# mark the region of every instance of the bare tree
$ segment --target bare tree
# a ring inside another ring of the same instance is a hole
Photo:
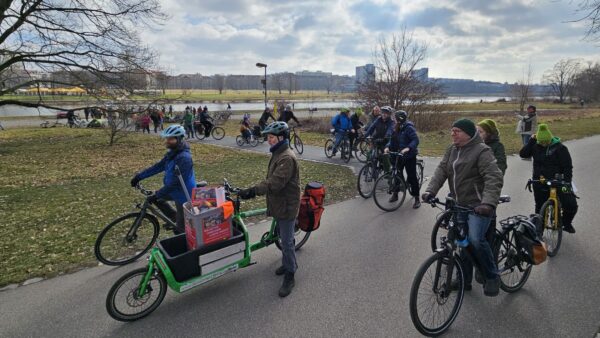
[[[585,22],[587,25],[586,39],[587,38],[593,41],[600,41],[600,0],[584,0],[579,2],[577,12],[582,13],[582,17],[574,21],[577,22]]]
[[[425,80],[415,76],[415,71],[425,58],[427,53],[427,46],[414,39],[412,32],[405,30],[388,38],[380,38],[379,42],[375,49],[373,58],[376,70],[375,81],[368,81],[358,84],[357,98],[361,105],[369,109],[375,105],[388,105],[396,109],[403,109],[409,113],[438,111],[438,107],[430,103],[435,99],[443,95],[441,87],[435,81]]]
[[[514,84],[510,86],[510,94],[514,101],[518,104],[520,113],[524,113],[526,104],[530,101],[531,97],[532,81],[533,74],[531,64],[530,62],[527,67],[523,72],[522,78]]]
[[[573,86],[575,77],[578,73],[580,68],[580,61],[575,59],[563,59],[556,63],[553,68],[547,71],[544,76],[544,80],[550,87],[551,93],[559,98],[559,103],[564,103],[566,98],[570,96]]]
[[[283,86],[283,82],[281,74],[277,73],[279,74],[274,74],[270,76],[271,80],[270,82],[273,89],[278,90],[278,93],[281,94]]]
[[[221,95],[225,87],[225,76],[217,74],[218,75],[214,75],[214,81],[215,86]]]
[[[52,105],[42,94],[41,88],[56,86],[85,88],[90,102],[86,106],[99,106],[104,101],[132,95],[139,83],[133,80],[146,76],[155,65],[156,59],[154,52],[143,46],[134,27],[151,27],[161,23],[164,18],[158,0],[19,0],[0,1],[0,82],[4,83],[0,91],[0,106],[13,104],[28,107],[45,107],[53,109],[63,109]],[[15,93],[20,89],[37,89],[37,100],[13,98],[6,98],[7,94]],[[34,76],[34,72],[64,76]]]
[[[289,73],[287,74],[288,86],[288,93],[291,95],[294,89],[294,86],[295,76],[293,73]]]
[[[573,94],[585,102],[600,101],[600,63],[593,64],[592,62],[588,62],[586,68],[576,75],[574,81]]]

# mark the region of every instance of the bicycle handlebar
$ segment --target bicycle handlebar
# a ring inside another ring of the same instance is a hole
[[[154,194],[154,191],[145,189],[141,184],[142,183],[138,183],[135,188],[139,190],[144,196],[150,196]]]

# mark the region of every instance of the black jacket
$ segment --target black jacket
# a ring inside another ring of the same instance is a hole
[[[263,112],[259,120],[259,125],[264,126],[262,125],[266,126],[269,119],[269,118],[273,120],[274,121],[276,121],[275,117],[269,112],[265,112],[267,111]]]
[[[354,128],[357,132],[360,128],[362,128],[364,124],[361,122],[359,116],[355,114],[352,114],[350,118],[351,120],[353,130]]]
[[[538,180],[541,175],[548,179],[554,179],[556,174],[563,174],[566,181],[571,182],[573,175],[573,167],[571,157],[567,147],[559,141],[561,140],[555,137],[550,145],[546,147],[537,144],[537,140],[534,138],[530,139],[529,143],[520,150],[520,156],[523,158],[533,158],[533,178]]]

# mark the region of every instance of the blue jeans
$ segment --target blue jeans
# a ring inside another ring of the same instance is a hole
[[[287,220],[283,220],[277,219],[277,222],[279,230],[279,236],[282,248],[282,265],[287,273],[294,273],[297,269],[297,265],[295,253],[295,237],[294,239],[296,219]]]
[[[530,139],[531,139],[531,135],[529,134],[522,134],[522,137],[523,145],[527,145]]]
[[[499,278],[497,266],[493,256],[490,244],[486,238],[486,234],[491,223],[492,218],[478,215],[474,213],[460,213],[458,216],[458,221],[461,222],[467,221],[468,225],[468,240],[470,245],[467,249],[471,249],[471,254],[476,260],[482,274],[486,280],[491,280]],[[473,273],[473,262],[468,254],[462,250],[461,257],[463,264],[465,280],[465,284],[471,284]]]
[[[333,153],[336,153],[341,142],[347,137],[347,133],[344,131],[336,131],[335,134],[335,141],[333,149]]]

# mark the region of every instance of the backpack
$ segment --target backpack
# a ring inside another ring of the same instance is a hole
[[[324,210],[325,188],[323,184],[318,182],[311,182],[306,185],[303,196],[301,198],[300,207],[297,222],[298,227],[303,231],[310,232],[318,229],[320,225],[320,220]]]
[[[540,239],[539,232],[540,234],[541,217],[538,215],[532,215],[528,221],[524,220],[520,221],[520,222],[516,229],[516,238],[520,253],[524,260],[529,263],[535,265],[543,263],[547,257],[547,245]]]

